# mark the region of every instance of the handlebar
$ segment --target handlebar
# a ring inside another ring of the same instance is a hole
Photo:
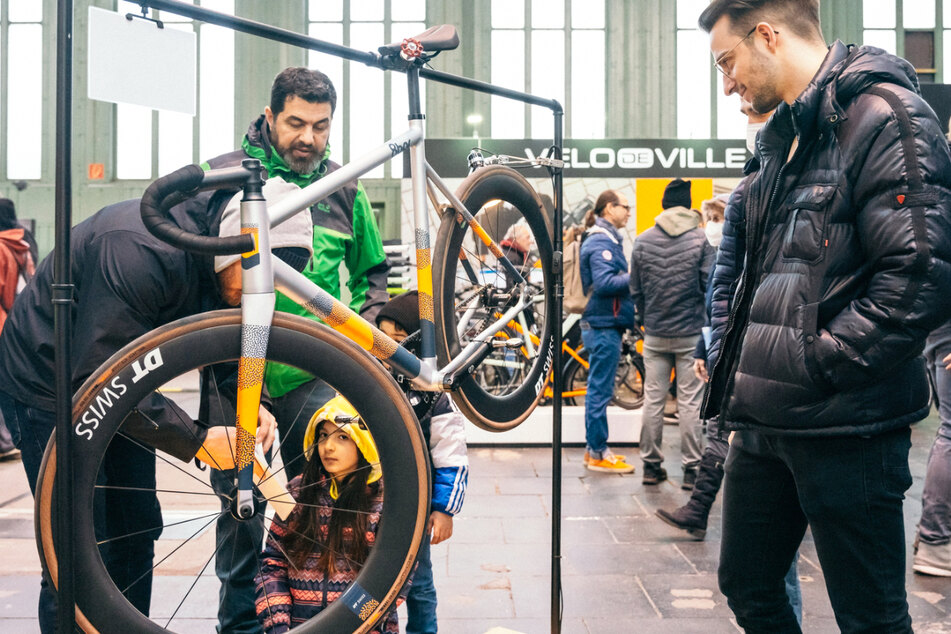
[[[199,235],[186,231],[177,225],[168,213],[171,208],[203,191],[232,187],[244,187],[246,192],[255,190],[260,192],[263,185],[261,161],[254,159],[245,159],[240,166],[205,172],[199,165],[188,165],[156,180],[147,188],[140,202],[141,215],[146,228],[159,239],[184,250],[211,255],[225,255],[252,251],[255,247],[253,237],[247,234],[225,237]]]

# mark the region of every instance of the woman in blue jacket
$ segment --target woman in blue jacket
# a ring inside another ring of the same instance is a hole
[[[594,210],[595,222],[584,234],[580,251],[580,267],[583,289],[589,299],[581,319],[582,340],[588,353],[589,364],[585,410],[586,446],[585,462],[589,470],[612,473],[631,473],[635,468],[607,447],[608,429],[606,410],[613,396],[616,370],[620,359],[622,333],[634,323],[634,305],[630,293],[628,264],[623,252],[621,235],[618,230],[625,227],[630,217],[630,206],[624,196],[613,190],[606,190],[598,197]]]

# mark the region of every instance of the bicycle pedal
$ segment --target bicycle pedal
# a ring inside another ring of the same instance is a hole
[[[492,339],[492,347],[498,349],[502,348],[517,349],[523,346],[524,342],[522,338],[514,337],[500,340],[496,339]]]

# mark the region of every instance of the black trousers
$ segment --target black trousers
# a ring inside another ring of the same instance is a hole
[[[94,520],[97,539],[101,541],[100,554],[116,585],[139,611],[147,615],[150,608],[154,543],[161,535],[162,521],[160,505],[155,493],[155,455],[153,451],[117,435],[107,450],[97,481],[99,487],[95,494]],[[55,426],[55,413],[39,409],[0,392],[0,408],[12,434],[13,441],[21,451],[23,463],[31,490],[34,494],[44,451]],[[40,630],[45,634],[54,632],[56,625],[56,594],[43,575],[41,583],[38,611]],[[82,584],[81,578],[77,577],[74,583]]]
[[[784,579],[808,524],[811,530],[838,626],[842,632],[912,632],[905,590],[905,540],[901,501],[912,480],[909,469],[910,429],[906,427],[869,437],[798,438],[766,435],[748,431],[736,433],[725,464],[723,516],[719,582],[739,625],[749,632],[801,632],[785,592]]]

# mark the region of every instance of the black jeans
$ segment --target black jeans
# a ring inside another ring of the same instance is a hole
[[[150,608],[154,543],[161,533],[162,519],[159,503],[153,491],[155,487],[155,454],[117,435],[105,455],[97,483],[118,488],[100,488],[96,491],[94,520],[97,538],[101,540],[100,554],[116,585],[136,608],[147,615]],[[39,471],[46,446],[55,426],[55,413],[35,408],[0,391],[0,408],[11,432],[15,444],[21,450],[23,464],[31,490],[35,494]],[[38,611],[40,629],[44,634],[54,632],[56,624],[56,606],[55,593],[44,575],[41,581]],[[81,585],[82,579],[77,577],[73,583]]]
[[[736,433],[725,466],[723,517],[719,582],[739,625],[749,632],[800,632],[782,581],[809,524],[839,629],[843,632],[912,632],[905,590],[905,540],[902,511],[903,496],[912,481],[908,465],[911,430],[907,427],[869,437],[799,438],[765,435],[750,431]]]

